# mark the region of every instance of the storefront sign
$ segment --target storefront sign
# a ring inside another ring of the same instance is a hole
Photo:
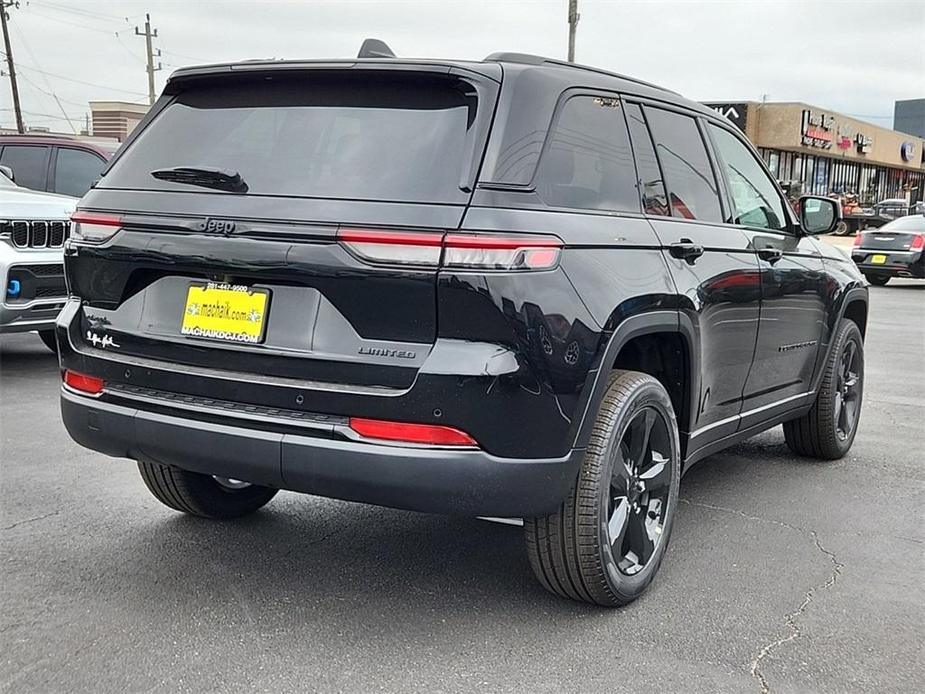
[[[804,109],[802,118],[801,137],[802,145],[824,149],[831,149],[834,139],[835,120],[833,116],[820,112],[815,112]]]
[[[870,137],[859,132],[855,138],[856,147],[859,154],[867,154],[871,150],[873,143],[873,139]]]
[[[732,122],[735,125],[744,133],[746,129],[748,103],[706,103],[705,105]]]
[[[908,141],[902,143],[900,150],[901,158],[907,162],[912,161],[915,155],[915,143]]]

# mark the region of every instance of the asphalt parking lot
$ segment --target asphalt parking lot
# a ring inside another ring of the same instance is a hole
[[[922,442],[925,371],[925,284],[895,279],[885,288],[872,288],[864,407],[857,441],[846,460],[825,464],[791,457],[779,427],[701,463],[685,477],[671,546],[655,584],[643,599],[623,610],[607,611],[567,602],[546,594],[532,578],[518,528],[475,520],[429,516],[283,493],[265,510],[246,520],[223,525],[181,516],[159,505],[145,490],[133,464],[83,450],[69,440],[59,420],[57,362],[34,334],[0,338],[0,557],[0,686],[5,692],[420,691],[521,691],[898,692],[921,691],[925,634],[925,447]]]

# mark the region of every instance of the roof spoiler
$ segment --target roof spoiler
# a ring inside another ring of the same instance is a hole
[[[366,58],[395,58],[396,56],[386,43],[381,40],[373,38],[366,38],[363,42],[358,53],[357,58],[361,59]]]

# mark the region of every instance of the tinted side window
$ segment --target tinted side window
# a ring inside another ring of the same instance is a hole
[[[724,129],[710,124],[709,129],[728,181],[734,208],[734,223],[753,227],[779,230],[786,228],[787,224],[782,202],[776,186],[766,174],[748,148],[733,135]]]
[[[645,107],[645,112],[656,146],[659,161],[667,183],[670,207],[673,216],[719,223],[723,221],[716,182],[701,135],[693,118],[656,108]]]
[[[587,96],[576,96],[567,100],[562,108],[539,166],[536,182],[537,193],[547,205],[555,207],[616,211],[639,211],[635,172],[628,136],[620,102],[616,99]]]
[[[643,207],[646,214],[670,216],[664,183],[650,135],[641,109],[638,104],[628,104],[625,109],[626,116],[635,156]]]
[[[16,183],[21,186],[36,190],[44,190],[45,186],[47,167],[47,160],[49,148],[45,146],[17,145],[6,145],[0,157],[0,164],[10,167],[13,171]]]
[[[93,183],[98,179],[105,164],[98,156],[82,150],[65,148],[59,148],[55,165],[54,186],[53,190],[57,193],[79,197],[85,194]]]

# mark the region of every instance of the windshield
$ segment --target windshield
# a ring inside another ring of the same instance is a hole
[[[99,187],[204,193],[210,190],[169,177],[155,179],[150,172],[176,167],[206,167],[240,174],[248,194],[430,202],[466,202],[467,196],[459,187],[467,160],[467,139],[476,106],[474,94],[463,92],[456,82],[420,78],[368,78],[340,74],[337,78],[323,77],[229,84],[197,88],[181,94],[165,108],[117,161]]]

